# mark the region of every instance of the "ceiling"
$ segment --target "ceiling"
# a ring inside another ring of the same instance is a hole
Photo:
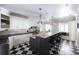
[[[1,4],[0,6],[5,8],[13,12],[21,13],[22,14],[27,15],[38,16],[40,14],[45,15],[47,19],[51,19],[51,16],[53,18],[61,18],[60,15],[63,14],[62,11],[66,13],[65,10],[64,6],[65,7],[69,7],[71,10],[71,14],[75,13],[79,13],[79,5],[77,4]],[[41,12],[40,10],[39,12],[39,8],[42,8]],[[69,11],[68,12],[69,14]],[[63,15],[63,17],[64,17],[64,16]],[[57,19],[55,19],[55,20],[56,20]]]

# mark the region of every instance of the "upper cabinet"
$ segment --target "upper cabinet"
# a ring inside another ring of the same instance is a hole
[[[0,7],[0,14],[3,14],[9,16],[9,14],[10,12],[6,9],[2,7]]]

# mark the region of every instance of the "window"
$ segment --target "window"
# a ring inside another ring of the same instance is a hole
[[[68,24],[66,23],[59,23],[59,32],[68,32]]]
[[[50,31],[51,29],[51,25],[50,24],[46,24],[46,31]]]

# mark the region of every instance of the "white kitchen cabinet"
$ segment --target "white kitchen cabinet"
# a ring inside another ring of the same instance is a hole
[[[22,35],[18,35],[9,37],[9,41],[10,49],[14,46],[15,46],[22,43],[29,43],[30,39],[30,36],[33,34],[26,34]]]

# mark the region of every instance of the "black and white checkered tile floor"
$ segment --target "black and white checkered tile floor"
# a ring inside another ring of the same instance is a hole
[[[51,49],[49,51],[49,55],[79,55],[79,50],[75,48],[74,43],[74,42],[67,40],[63,40],[60,45],[58,45],[60,46],[59,49],[55,49],[59,46],[54,46],[56,47],[55,48],[51,47]],[[10,50],[10,55],[35,55],[35,54],[30,47],[30,44],[24,43],[22,44],[20,44],[14,47]]]
[[[25,43],[21,44],[20,44],[14,47],[10,50],[10,54],[15,55],[23,55],[21,54],[26,55],[27,54],[28,55],[32,54],[32,50],[30,49],[30,45]]]
[[[30,47],[30,44],[22,43],[24,44],[20,44],[14,47],[10,50],[10,54],[13,55],[35,55],[35,54]],[[53,53],[52,51],[55,49],[51,48],[49,51],[50,55],[54,54]]]

